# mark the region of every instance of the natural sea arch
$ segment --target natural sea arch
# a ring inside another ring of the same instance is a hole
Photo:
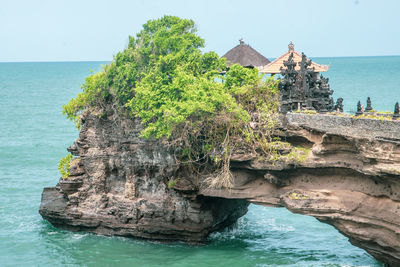
[[[66,181],[61,179],[58,186],[43,189],[40,211],[43,217],[56,226],[63,228],[88,231],[100,234],[138,237],[158,240],[200,242],[210,233],[232,223],[245,214],[248,202],[252,203],[286,208],[295,213],[309,215],[338,229],[352,244],[365,250],[377,260],[399,267],[400,253],[399,217],[400,213],[400,187],[398,170],[400,159],[400,147],[399,124],[359,120],[334,116],[291,114],[282,119],[282,139],[294,146],[300,146],[308,151],[307,157],[299,162],[283,161],[272,162],[260,160],[252,154],[237,153],[231,157],[231,170],[234,176],[233,187],[229,189],[210,189],[188,172],[175,168],[172,154],[155,140],[143,140],[137,137],[141,125],[135,120],[124,120],[119,127],[115,127],[115,119],[101,120],[94,114],[86,114],[85,127],[80,134],[80,138],[68,149],[72,154],[81,158]],[[168,182],[178,177],[179,181],[171,188]]]
[[[321,222],[310,216],[299,214],[295,214],[283,207],[267,207],[262,205],[250,204],[248,213],[238,220],[236,224],[220,232],[211,234],[210,239],[212,243],[216,242],[218,245],[222,245],[222,250],[225,247],[234,246],[240,243],[246,248],[246,255],[249,257],[258,257],[260,260],[259,264],[271,265],[298,266],[320,266],[323,264],[333,264],[351,266],[384,266],[363,250],[352,245],[345,236],[332,226]]]
[[[233,171],[234,182],[232,189],[216,189],[206,188],[201,190],[200,194],[205,196],[248,201],[254,204],[275,207],[284,207],[294,213],[307,215],[311,216],[324,223],[331,225],[348,238],[350,243],[365,250],[376,259],[396,266],[397,251],[395,250],[398,236],[396,232],[397,227],[395,223],[398,219],[397,210],[397,202],[383,195],[397,189],[397,181],[389,177],[383,181],[369,175],[358,172],[348,168],[327,167],[323,168],[306,168],[302,167],[284,170],[270,170],[266,172],[259,170],[257,165],[247,166],[241,162],[233,165]],[[303,230],[307,232],[308,227]],[[314,236],[317,241],[318,236]]]

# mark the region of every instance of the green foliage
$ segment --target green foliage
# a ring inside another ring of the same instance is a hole
[[[289,198],[295,200],[301,200],[310,199],[310,197],[304,194],[295,192],[291,192],[289,195]]]
[[[319,113],[315,110],[296,110],[295,113],[299,113],[303,114],[312,115],[318,114]],[[334,114],[336,114],[335,112]]]
[[[252,69],[248,68],[243,68],[241,65],[235,64],[230,67],[230,68],[226,75],[224,84],[226,89],[227,87],[232,93],[240,95],[241,94],[246,93],[246,89],[256,86],[259,80],[258,74],[258,70],[255,68]]]
[[[196,28],[193,21],[172,16],[165,16],[159,19],[148,21],[135,37],[130,36],[127,48],[117,54],[112,63],[104,67],[102,71],[88,77],[82,87],[83,92],[63,107],[63,113],[79,127],[79,117],[84,110],[97,109],[101,115],[107,113],[103,111],[111,108],[124,114],[140,118],[145,127],[141,135],[146,138],[169,138],[170,144],[176,147],[177,157],[181,162],[195,165],[198,171],[205,162],[211,162],[221,170],[220,177],[224,177],[223,186],[229,185],[229,163],[232,152],[240,147],[249,150],[255,150],[259,153],[269,153],[275,149],[267,146],[271,140],[271,133],[276,123],[276,115],[278,108],[278,92],[277,81],[272,78],[265,80],[258,74],[258,70],[245,68],[239,65],[233,65],[228,70],[225,60],[213,52],[204,53],[200,50],[204,45],[204,40],[196,35]]]
[[[58,169],[63,179],[69,177],[70,173],[69,170],[71,162],[71,161],[73,157],[71,154],[69,154],[65,157],[61,158],[58,165]]]
[[[174,187],[176,185],[179,180],[179,178],[175,179],[173,179],[168,182],[168,188],[170,188],[170,189]]]
[[[171,80],[171,74],[178,64],[180,65],[185,62],[195,61],[196,64],[191,65],[192,68],[197,68],[197,72],[205,70],[209,73],[217,68],[214,64],[222,62],[215,53],[210,53],[202,56],[199,49],[204,46],[204,40],[196,35],[196,29],[192,20],[182,19],[172,16],[164,16],[163,18],[149,21],[143,25],[143,30],[137,34],[136,38],[130,36],[128,47],[116,55],[112,63],[104,67],[102,71],[88,77],[82,87],[83,92],[63,107],[63,112],[69,119],[73,121],[79,126],[79,115],[87,108],[103,108],[109,101],[114,100],[118,103],[118,108],[123,108],[125,104],[133,98],[136,85],[145,77],[149,77],[156,67],[160,71]],[[216,63],[214,59],[218,59]]]
[[[309,153],[311,149],[310,148],[298,147],[293,147],[290,152],[286,157],[286,161],[288,162],[297,163],[302,163],[306,161]]]
[[[79,116],[84,108],[86,104],[86,97],[87,95],[83,93],[79,93],[76,98],[71,99],[67,104],[63,106],[63,114],[66,115],[69,120],[73,121],[78,129],[80,128],[80,123]]]
[[[375,113],[364,113],[363,115],[357,116],[353,115],[352,118],[356,120],[359,119],[373,119],[380,120],[383,124],[385,121],[389,121],[387,122],[392,123],[392,118],[391,116],[379,115]]]
[[[80,129],[80,121],[79,117],[84,109],[88,106],[100,108],[105,106],[105,101],[110,94],[107,87],[108,82],[106,77],[106,73],[109,68],[110,67],[106,66],[103,71],[92,75],[86,78],[84,83],[82,86],[83,92],[78,94],[76,98],[71,99],[67,104],[63,106],[63,114],[67,116],[67,118],[74,122],[75,122],[77,128]]]
[[[145,78],[139,86],[135,89],[136,95],[128,104],[134,114],[140,117],[147,127],[143,132],[143,136],[147,137],[154,136],[158,138],[165,136],[169,137],[175,128],[181,124],[185,123],[189,118],[195,116],[198,120],[207,117],[213,116],[222,112],[232,113],[234,118],[238,120],[249,120],[248,115],[236,101],[236,99],[225,89],[223,84],[215,82],[212,75],[208,73],[201,74],[194,74],[183,66],[179,66],[171,73],[174,78],[169,82],[164,79],[170,79],[164,76],[163,72],[156,69]]]

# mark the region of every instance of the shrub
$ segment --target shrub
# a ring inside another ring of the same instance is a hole
[[[71,161],[73,157],[71,154],[68,154],[68,155],[60,159],[58,166],[58,169],[63,179],[64,178],[68,178],[70,174],[69,170]]]
[[[165,16],[159,19],[148,21],[135,37],[130,37],[128,47],[115,56],[113,62],[103,68],[101,72],[88,77],[82,87],[83,92],[63,107],[63,112],[79,126],[79,116],[84,110],[91,109],[103,110],[112,107],[126,115],[140,118],[145,127],[141,134],[146,138],[168,139],[169,143],[175,147],[177,159],[183,164],[187,164],[196,169],[197,173],[204,170],[205,163],[211,163],[219,172],[218,177],[225,181],[222,185],[227,186],[231,180],[229,164],[232,151],[240,147],[244,149],[256,150],[260,153],[269,153],[273,150],[272,146],[262,145],[271,141],[271,132],[276,123],[276,115],[278,108],[278,92],[277,81],[272,78],[264,81],[256,68],[249,69],[236,64],[227,68],[225,60],[213,52],[204,53],[200,50],[204,45],[204,40],[196,35],[196,28],[193,21],[172,16]]]
[[[168,188],[172,189],[177,183],[179,180],[179,178],[171,180],[168,182]]]

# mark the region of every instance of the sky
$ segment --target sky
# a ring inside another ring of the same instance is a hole
[[[392,55],[400,55],[400,0],[394,0],[213,0],[111,0],[0,0],[0,62],[31,61],[110,61],[116,53],[127,46],[129,35],[136,35],[147,20],[154,19],[167,15],[173,15],[194,20],[198,29],[198,33],[206,42],[205,51],[216,51],[220,56],[238,44],[240,38],[268,58],[275,58],[287,51],[287,46],[290,41],[294,42],[296,51],[304,52],[310,57],[373,56]]]

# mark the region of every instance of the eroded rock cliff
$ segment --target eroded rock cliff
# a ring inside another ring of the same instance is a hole
[[[124,119],[110,111],[102,116],[87,112],[83,118],[85,122],[79,138],[68,150],[77,157],[71,166],[69,178],[60,180],[57,187],[44,188],[40,210],[42,216],[56,226],[76,230],[82,230],[109,235],[119,235],[161,240],[181,240],[189,242],[203,242],[209,233],[233,223],[246,212],[249,203],[273,206],[283,206],[294,212],[314,216],[319,220],[332,225],[349,238],[353,244],[364,249],[376,258],[393,266],[400,266],[400,123],[375,120],[358,120],[337,116],[292,114],[282,117],[280,129],[277,134],[291,145],[306,148],[301,160],[283,158],[272,163],[246,153],[234,155],[231,163],[234,180],[233,189],[211,189],[176,165],[172,149],[157,140],[145,140],[139,137],[141,126],[137,121]]]
[[[294,212],[312,216],[321,221],[332,225],[349,238],[351,243],[364,249],[377,259],[392,266],[400,266],[400,122],[372,120],[359,120],[346,117],[319,115],[289,114],[282,119],[281,138],[296,146],[309,147],[307,157],[300,161],[281,160],[273,163],[265,162],[242,155],[235,155],[232,167],[235,183],[231,190],[212,190],[204,187],[199,193],[205,196],[244,199],[257,204],[272,206],[283,206]]]
[[[138,136],[142,126],[136,120],[124,119],[112,112],[101,116],[88,112],[83,116],[84,124],[77,141],[68,150],[77,157],[71,164],[70,177],[60,180],[57,186],[44,189],[39,213],[55,226],[73,230],[82,230],[107,235],[117,235],[169,241],[180,240],[191,242],[202,242],[210,232],[223,228],[233,223],[247,212],[248,202],[244,200],[205,197],[197,194],[195,186],[190,181],[178,182],[174,185],[181,190],[168,188],[168,183],[177,178],[180,172],[172,153],[164,144],[155,140],[146,140]]]

